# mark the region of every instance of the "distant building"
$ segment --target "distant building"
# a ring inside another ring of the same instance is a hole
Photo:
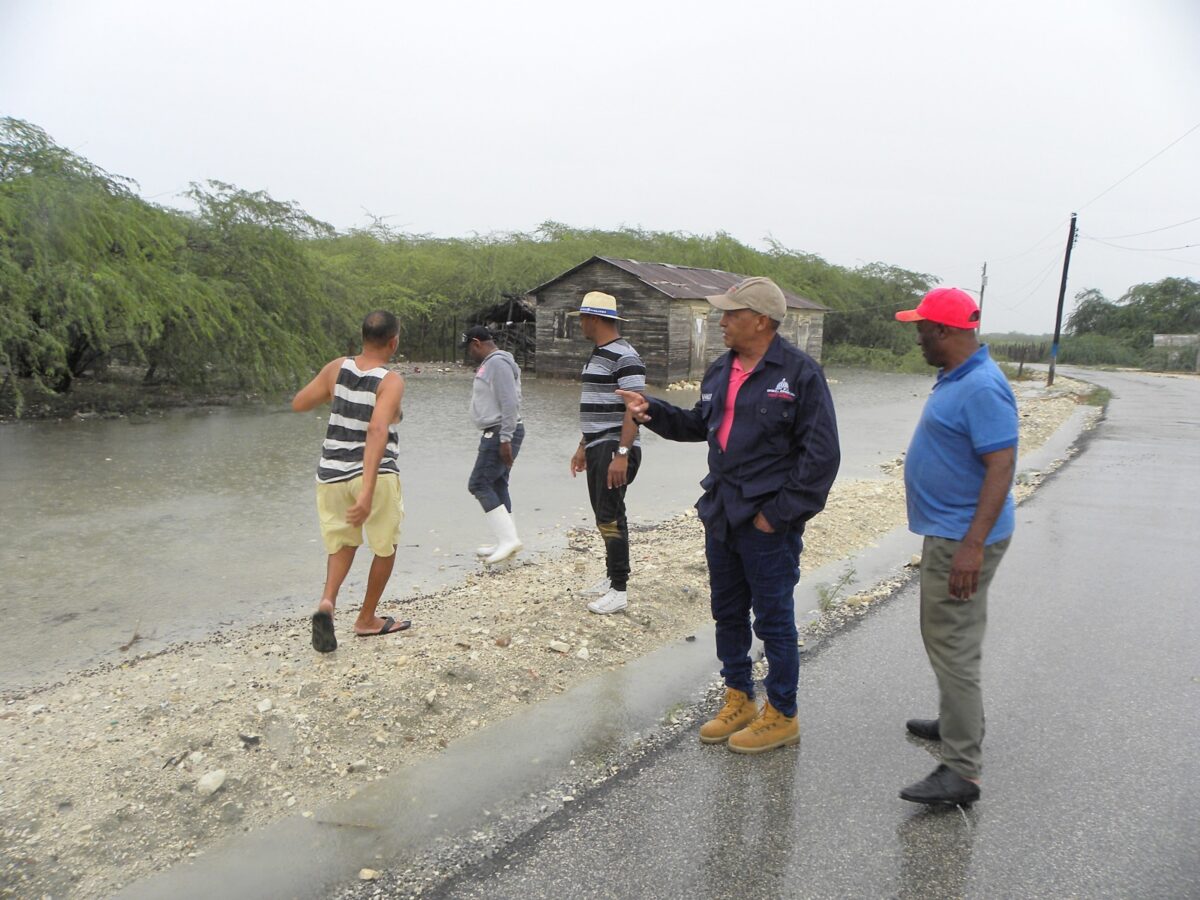
[[[1194,355],[1194,369],[1200,375],[1200,351],[1193,351],[1189,348],[1200,346],[1200,334],[1153,334],[1153,348],[1166,348],[1167,367],[1172,369],[1179,367],[1180,361],[1186,355]]]
[[[595,289],[616,296],[620,315],[629,321],[621,323],[621,332],[637,348],[646,365],[648,382],[663,385],[682,380],[698,380],[712,361],[726,350],[718,323],[721,313],[706,302],[706,296],[722,293],[748,276],[718,270],[595,256],[529,292],[536,304],[536,372],[547,377],[575,377],[592,347],[579,330],[578,318],[566,314],[577,309],[584,294]],[[779,333],[817,360],[821,358],[824,306],[784,290],[789,311]]]

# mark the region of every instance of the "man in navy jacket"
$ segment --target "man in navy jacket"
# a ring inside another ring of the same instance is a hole
[[[669,440],[709,442],[709,472],[701,483],[705,492],[696,505],[705,530],[717,653],[727,689],[724,707],[700,729],[702,742],[725,742],[735,752],[758,753],[800,740],[796,701],[799,657],[793,595],[799,576],[799,557],[805,523],[823,509],[841,460],[833,403],[818,363],[776,333],[787,312],[783,292],[768,278],[750,278],[708,301],[722,311],[720,323],[728,352],[711,364],[702,381],[700,401],[689,411],[633,392],[618,391],[635,418]],[[768,699],[760,713],[755,702],[750,659],[752,611],[754,631],[763,642],[769,668],[764,683]]]

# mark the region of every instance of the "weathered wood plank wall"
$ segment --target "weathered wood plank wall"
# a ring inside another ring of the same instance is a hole
[[[619,314],[627,320],[619,324],[622,335],[637,349],[647,367],[647,382],[661,387],[679,380],[698,380],[707,366],[726,350],[719,325],[720,312],[701,300],[670,299],[624,270],[598,259],[538,292],[536,328],[536,373],[544,377],[577,378],[593,347],[582,335],[578,317],[566,313],[577,310],[585,293],[597,289],[617,297]],[[820,362],[823,333],[823,312],[791,309],[780,330],[783,336]],[[701,316],[702,326],[697,332],[696,319]],[[696,340],[703,341],[703,348],[693,346]]]
[[[667,383],[668,367],[668,325],[670,310],[668,298],[648,287],[635,277],[607,263],[597,261],[540,291],[537,296],[537,375],[552,377],[578,377],[593,345],[582,336],[578,317],[565,314],[577,310],[585,293],[596,289],[611,294],[618,300],[618,314],[628,320],[619,324],[621,333],[639,353],[647,368],[647,381],[659,385]]]

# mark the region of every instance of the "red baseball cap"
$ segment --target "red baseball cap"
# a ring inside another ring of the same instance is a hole
[[[980,313],[978,305],[970,295],[961,289],[953,287],[939,287],[928,292],[915,309],[895,312],[896,321],[911,322],[926,320],[951,327],[966,330],[978,328],[980,324]]]

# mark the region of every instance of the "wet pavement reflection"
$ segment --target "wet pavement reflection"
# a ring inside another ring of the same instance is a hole
[[[902,900],[949,900],[966,896],[974,839],[981,817],[980,804],[966,809],[920,809],[899,823],[896,829],[896,841],[900,849],[901,859],[897,897]]]

